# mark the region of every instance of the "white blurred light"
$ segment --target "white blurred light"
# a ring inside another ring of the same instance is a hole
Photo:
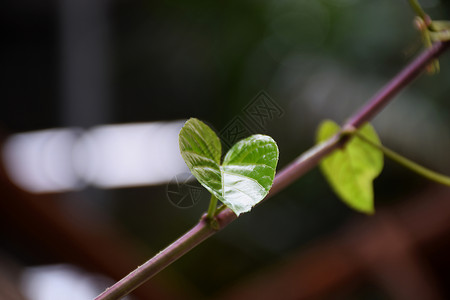
[[[72,150],[81,130],[73,129],[51,129],[47,130],[18,134],[14,135],[6,141],[3,151],[3,160],[8,173],[13,181],[18,185],[26,190],[33,192],[62,191],[76,189],[80,187],[80,182],[78,177],[73,168],[72,159]]]
[[[178,143],[178,134],[185,121],[177,121],[175,122],[163,122],[100,126],[93,129],[83,136],[76,148],[75,155],[75,166],[81,176],[94,185],[107,188],[159,184],[170,181],[175,175],[189,171],[180,154]]]
[[[79,189],[85,183],[101,187],[108,188],[149,185],[159,184],[168,182],[175,176],[189,171],[179,152],[178,139],[178,134],[185,121],[181,120],[172,122],[160,122],[99,126],[81,134],[81,130],[73,129],[54,129],[13,135],[6,141],[3,151],[3,158],[6,169],[12,180],[19,186],[28,191],[37,193],[44,192],[59,192]]]
[[[21,280],[21,288],[27,299],[34,300],[80,300],[93,299],[103,291],[103,286],[108,286],[110,282],[104,278],[87,273],[75,267],[68,265],[54,265],[50,266],[43,266],[28,268],[23,272]]]

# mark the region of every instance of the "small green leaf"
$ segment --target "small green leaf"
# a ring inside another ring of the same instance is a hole
[[[254,135],[238,142],[229,150],[225,157],[222,166],[220,162],[221,150],[220,141],[217,136],[207,125],[195,118],[190,118],[179,133],[179,141],[181,154],[192,173],[206,189],[238,215],[248,211],[266,196],[272,185],[278,160],[278,148],[275,142],[271,137],[263,135]]]
[[[271,137],[264,135],[253,135],[237,143],[230,149],[226,155],[222,166],[223,186],[223,198],[218,198],[238,215],[249,210],[266,196],[270,189],[274,178],[279,155],[277,146],[275,142]]]
[[[221,193],[222,185],[220,165],[221,151],[221,144],[219,139],[213,130],[207,125],[195,118],[191,118],[184,125],[179,134],[179,145],[181,154],[191,172],[204,187],[218,198]]]
[[[323,173],[331,186],[338,196],[348,205],[358,211],[370,214],[374,212],[374,205],[373,180],[381,173],[383,166],[383,153],[360,139],[356,138],[352,138],[343,148],[335,151],[321,161],[320,166]],[[319,127],[317,138],[318,143],[326,140],[339,132],[340,127],[335,123],[326,119]],[[380,145],[380,141],[374,129],[370,124],[365,124],[359,131],[360,134],[374,143]]]

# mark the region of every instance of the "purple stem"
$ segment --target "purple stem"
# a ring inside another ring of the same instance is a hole
[[[401,90],[415,79],[432,60],[438,56],[449,47],[450,43],[448,42],[437,42],[430,48],[425,51],[406,67],[389,82],[376,94],[369,100],[367,104],[351,117],[347,124],[352,126],[358,128],[364,123],[369,121]]]
[[[132,291],[206,239],[225,227],[238,217],[228,207],[217,215],[216,219],[219,225],[217,230],[211,227],[204,215],[199,223],[173,243],[101,294],[94,300],[114,300],[119,299]],[[389,82],[371,99],[358,112],[354,114],[344,126],[351,126],[357,128],[369,121],[401,90],[415,79],[432,60],[437,57],[450,46],[450,42],[437,42],[430,48],[425,51],[398,74]],[[285,188],[319,163],[321,159],[342,145],[338,136],[334,136],[327,141],[310,149],[293,162],[276,174],[271,190],[266,199],[274,195]]]

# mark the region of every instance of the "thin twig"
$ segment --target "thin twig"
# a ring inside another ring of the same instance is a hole
[[[428,179],[441,184],[448,186],[450,186],[450,177],[443,174],[438,173],[432,170],[422,166],[411,160],[380,144],[375,143],[360,133],[355,130],[354,135],[360,139],[374,148],[379,150],[387,157],[393,160],[399,164],[420,175]]]
[[[199,223],[172,244],[101,294],[94,300],[116,300],[126,295],[206,239],[225,227],[238,217],[229,209],[227,208],[222,210],[217,214],[216,219],[219,225],[217,229],[210,226],[204,215]],[[426,50],[389,82],[365,105],[349,119],[343,128],[350,127],[358,128],[363,124],[371,120],[398,92],[415,79],[434,58],[438,56],[449,47],[450,42],[437,42],[430,48]],[[266,199],[274,195],[285,188],[319,163],[321,159],[339,147],[340,147],[343,141],[337,135],[327,141],[310,149],[289,165],[279,172],[275,178],[270,192]]]

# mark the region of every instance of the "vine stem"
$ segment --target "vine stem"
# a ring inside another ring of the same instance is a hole
[[[206,239],[225,227],[238,217],[229,209],[225,208],[219,212],[214,218],[219,226],[210,226],[206,213],[194,227],[166,248],[98,296],[94,300],[116,300],[126,295],[179,258]],[[358,111],[348,121],[342,128],[351,127],[358,128],[363,124],[369,121],[401,90],[415,79],[433,59],[437,57],[450,46],[450,42],[437,42],[430,48],[426,50],[400,72]],[[275,178],[271,189],[265,200],[282,190],[318,164],[322,158],[343,145],[347,141],[337,135],[328,140],[311,148],[278,173]]]

